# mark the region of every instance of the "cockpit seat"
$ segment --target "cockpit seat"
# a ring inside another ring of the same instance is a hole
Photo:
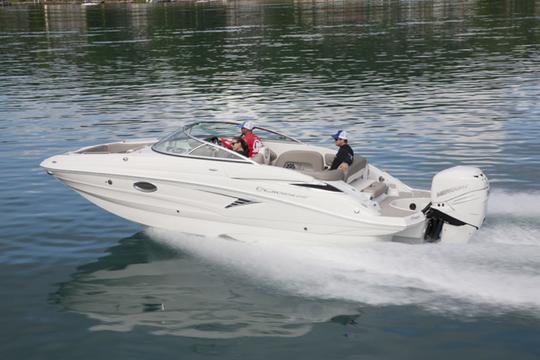
[[[257,154],[253,156],[252,160],[260,164],[270,165],[274,160],[275,161],[277,157],[276,153],[269,148],[267,147],[262,147]]]
[[[340,170],[337,169],[333,170],[327,170],[317,171],[303,170],[302,172],[315,178],[320,180],[331,181],[335,181],[342,180],[350,183],[359,178],[367,178],[367,159],[359,155],[355,155],[353,162],[346,173],[344,173]],[[332,154],[326,154],[325,159],[327,166],[330,166],[336,156]]]
[[[345,177],[345,182],[350,183],[359,178],[367,177],[367,168],[366,170],[367,163],[367,159],[359,155],[354,155],[353,163],[351,164]]]
[[[297,150],[290,150],[283,153],[276,159],[275,166],[280,167],[301,171],[320,171],[324,170],[324,161],[323,157],[320,153],[315,151]]]

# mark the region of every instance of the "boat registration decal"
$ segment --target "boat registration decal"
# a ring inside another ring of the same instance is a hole
[[[257,186],[256,190],[260,192],[263,192],[268,194],[286,196],[298,198],[308,198],[308,196],[302,195],[286,192],[274,190],[262,187],[263,186]]]
[[[449,194],[450,193],[455,192],[461,190],[463,190],[467,188],[467,185],[461,185],[463,186],[459,186],[451,188],[446,189],[437,193],[437,197],[438,197]]]

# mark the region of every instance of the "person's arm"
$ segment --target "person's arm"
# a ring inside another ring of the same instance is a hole
[[[339,166],[345,161],[346,151],[342,148],[340,147],[334,159],[330,168],[330,170],[333,170],[338,169]]]
[[[233,148],[231,139],[225,138],[223,137],[219,139],[221,143],[221,145],[228,149],[232,149]]]

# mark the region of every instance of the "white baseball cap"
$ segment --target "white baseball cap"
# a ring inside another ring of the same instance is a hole
[[[248,120],[249,121],[245,121],[238,127],[243,128],[247,128],[245,129],[252,130],[254,127],[254,125],[252,121]]]
[[[342,139],[344,140],[348,140],[346,131],[342,130],[339,130],[336,134],[332,135],[332,138],[334,138],[334,140]]]

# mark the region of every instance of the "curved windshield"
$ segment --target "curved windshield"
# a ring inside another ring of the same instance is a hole
[[[240,130],[237,123],[231,122],[199,122],[186,126],[182,129],[161,140],[151,147],[154,150],[165,154],[213,158],[230,159],[246,161],[250,160],[238,153],[222,146],[221,140],[226,139],[231,139],[240,135]],[[254,131],[264,140],[292,142],[299,142],[298,140],[265,128],[255,127]]]
[[[182,155],[188,154],[191,151],[201,145],[201,142],[188,136],[183,130],[180,130],[154,144],[152,148],[157,151],[166,153]]]

